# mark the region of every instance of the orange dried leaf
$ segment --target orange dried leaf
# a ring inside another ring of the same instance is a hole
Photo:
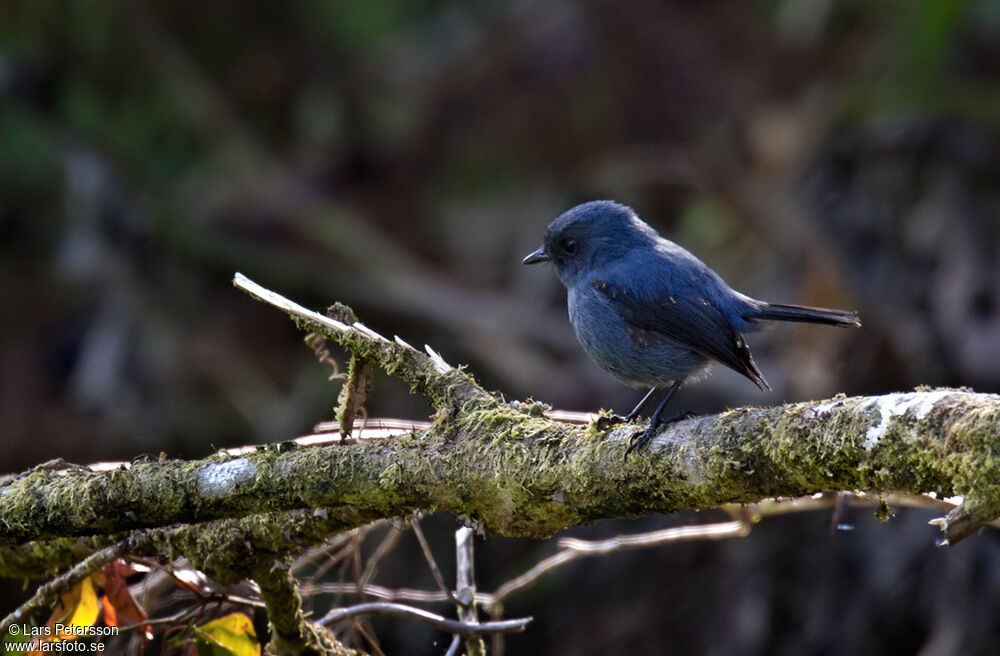
[[[118,626],[134,624],[139,624],[149,617],[135,599],[125,579],[128,569],[112,563],[108,563],[102,570],[104,593],[102,604],[104,611],[104,621],[107,626]],[[142,630],[147,640],[152,638],[151,627],[147,626]]]

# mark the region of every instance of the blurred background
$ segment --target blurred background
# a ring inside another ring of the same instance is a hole
[[[862,331],[783,325],[749,339],[773,392],[765,393],[722,367],[675,402],[701,414],[730,407],[947,385],[1000,392],[1000,4],[994,0],[782,0],[689,2],[343,0],[313,3],[74,0],[56,3],[5,0],[0,13],[0,471],[17,471],[57,456],[80,463],[158,453],[201,458],[217,447],[287,439],[330,417],[337,390],[289,320],[230,287],[236,271],[312,308],[343,300],[372,328],[433,347],[509,398],[533,397],[563,409],[627,411],[638,400],[584,357],[567,322],[564,290],[550,271],[519,265],[554,216],[581,201],[608,197],[630,204],[660,232],[694,252],[739,290],[762,299],[859,309]],[[532,628],[506,641],[509,653],[980,654],[1000,652],[1000,543],[992,530],[942,551],[926,512],[901,510],[887,524],[855,509],[838,532],[824,513],[765,520],[745,541],[670,547],[573,564],[510,602],[507,615],[534,614]],[[479,585],[487,591],[556,549],[554,543],[489,538],[478,542]],[[372,417],[426,418],[428,407],[400,382],[379,376],[367,406]],[[395,620],[376,624],[387,653],[440,653],[432,632]],[[568,533],[596,537],[713,519],[706,513],[598,523]],[[387,578],[399,585],[434,587],[416,546],[396,554]],[[426,526],[445,563],[455,521],[440,515]]]

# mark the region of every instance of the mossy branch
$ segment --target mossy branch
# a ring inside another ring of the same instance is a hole
[[[261,597],[265,603],[271,632],[271,639],[267,652],[283,656],[353,656],[360,656],[360,652],[346,648],[323,626],[307,620],[303,614],[298,584],[284,560],[258,563],[252,577],[258,585]]]
[[[0,578],[31,578],[46,577],[54,574],[60,569],[74,565],[99,549],[112,545],[128,537],[128,533],[80,537],[60,538],[0,547]]]
[[[1000,449],[1000,397],[957,390],[922,391],[876,397],[839,398],[767,408],[742,408],[666,426],[646,450],[624,459],[625,446],[640,426],[625,424],[605,434],[588,425],[572,425],[547,418],[540,404],[506,404],[482,390],[468,374],[397,340],[389,340],[357,324],[350,326],[310,312],[243,279],[238,284],[289,313],[308,330],[317,330],[408,382],[440,411],[430,428],[414,430],[389,439],[302,448],[264,449],[237,457],[221,453],[202,460],[148,462],[104,472],[82,470],[34,471],[0,488],[0,545],[175,525],[318,507],[352,509],[358,525],[371,519],[442,510],[471,519],[492,534],[544,537],[565,527],[609,517],[624,517],[757,501],[764,497],[800,496],[826,490],[898,491],[910,494],[964,495],[964,503],[940,522],[947,541],[955,542],[1000,515],[1000,484],[994,483]],[[341,528],[352,525],[347,514]]]

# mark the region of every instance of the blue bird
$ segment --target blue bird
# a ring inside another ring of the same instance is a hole
[[[720,276],[685,249],[659,235],[629,207],[612,201],[594,201],[575,206],[554,220],[547,229],[542,247],[523,259],[524,265],[552,261],[558,276],[567,289],[569,318],[579,342],[594,361],[627,387],[651,388],[629,415],[614,420],[632,422],[658,389],[669,388],[644,433],[634,438],[625,455],[649,442],[660,425],[684,418],[688,413],[662,420],[663,409],[685,381],[704,372],[716,361],[747,377],[762,390],[771,389],[753,359],[743,335],[767,320],[815,323],[847,327],[861,327],[857,312],[759,301],[731,289]]]

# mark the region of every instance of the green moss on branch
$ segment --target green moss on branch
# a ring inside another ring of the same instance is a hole
[[[358,513],[356,524],[382,517],[443,510],[477,519],[485,529],[495,534],[544,537],[567,526],[602,519],[757,501],[769,496],[800,496],[820,491],[849,489],[966,495],[973,513],[962,532],[1000,515],[1000,489],[993,482],[1000,445],[1000,397],[957,391],[937,391],[878,397],[845,398],[771,408],[749,408],[681,422],[665,428],[646,451],[624,460],[624,447],[639,425],[621,426],[604,436],[589,427],[564,424],[493,402],[467,403],[456,418],[440,421],[431,429],[383,441],[261,452],[232,459],[219,455],[201,461],[145,463],[112,472],[36,472],[4,488],[0,500],[0,543],[11,544],[34,540],[239,517],[252,514],[321,507],[348,507]]]

